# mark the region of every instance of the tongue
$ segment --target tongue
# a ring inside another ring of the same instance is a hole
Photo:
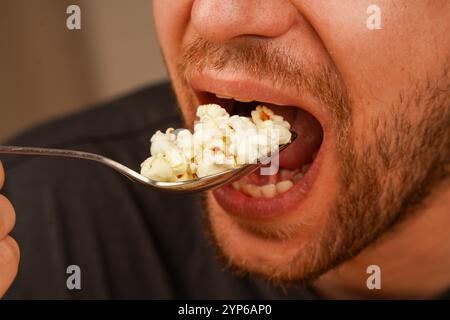
[[[320,123],[310,114],[298,108],[294,107],[271,105],[266,105],[277,114],[283,116],[283,118],[291,124],[291,130],[297,133],[297,139],[286,149],[280,154],[280,168],[292,169],[299,168],[303,165],[311,162],[313,154],[318,150],[321,144],[323,135],[322,129]]]

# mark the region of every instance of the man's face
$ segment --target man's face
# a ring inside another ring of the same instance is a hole
[[[381,16],[381,29],[368,29],[366,22],[373,12],[366,12],[372,1],[310,0],[154,0],[154,12],[159,38],[183,116],[190,127],[195,119],[196,105],[212,102],[251,108],[255,103],[231,102],[222,96],[264,102],[288,119],[299,138],[280,157],[280,173],[274,177],[250,177],[257,187],[287,179],[295,183],[292,188],[271,198],[247,195],[232,186],[226,186],[207,194],[207,212],[211,233],[223,253],[234,266],[278,280],[311,279],[357,254],[396,222],[405,218],[438,183],[447,177],[446,167],[449,157],[450,89],[449,72],[450,37],[450,1],[377,1]]]

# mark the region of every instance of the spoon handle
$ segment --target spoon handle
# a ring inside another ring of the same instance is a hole
[[[114,160],[97,154],[87,152],[63,149],[45,148],[0,145],[0,154],[11,154],[35,156],[48,156],[83,159],[98,162],[111,168],[132,180],[149,186],[153,185],[151,180],[144,177],[135,171]]]

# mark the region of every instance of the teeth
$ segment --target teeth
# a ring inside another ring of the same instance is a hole
[[[277,194],[277,190],[276,189],[275,184],[268,184],[260,187],[262,195],[267,198],[272,198]]]
[[[233,99],[237,101],[246,103],[254,101],[252,99],[240,98],[239,98],[228,96],[224,94],[215,94],[216,97],[220,99]]]
[[[293,182],[289,180],[285,180],[276,184],[276,190],[279,194],[287,191],[293,186]]]
[[[293,178],[291,179],[295,182],[296,182],[303,178],[304,174],[302,172],[298,172],[300,173],[295,174]]]
[[[287,169],[280,169],[280,179],[281,181],[290,179],[291,175],[292,175],[292,171]]]
[[[237,101],[246,103],[251,102],[254,100],[250,99],[236,98],[232,98]]]
[[[215,94],[216,97],[222,99],[233,99],[233,98],[228,96],[219,94]]]
[[[272,183],[260,186],[252,184],[246,184],[242,185],[238,182],[232,183],[232,187],[236,190],[240,191],[249,196],[255,198],[263,197],[268,198],[272,198],[276,196],[289,190],[295,184],[290,180],[285,180],[277,183],[276,185]]]
[[[247,184],[242,187],[242,191],[248,195],[255,198],[257,197],[261,197],[261,188],[258,186],[251,184]]]

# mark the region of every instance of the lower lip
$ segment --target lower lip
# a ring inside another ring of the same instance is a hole
[[[296,182],[292,188],[285,192],[273,198],[255,198],[248,196],[241,192],[236,190],[229,184],[214,190],[212,192],[217,202],[224,210],[230,214],[241,218],[254,219],[271,219],[286,214],[301,205],[307,198],[317,177],[322,157],[324,140],[316,157],[302,179]]]

